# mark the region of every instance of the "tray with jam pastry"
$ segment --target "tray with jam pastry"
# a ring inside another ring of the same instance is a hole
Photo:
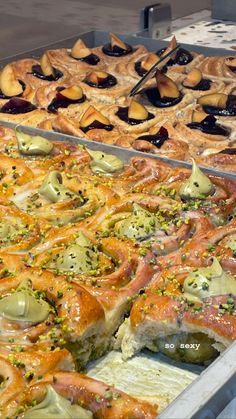
[[[1,60],[2,71],[0,77],[0,120],[54,131],[120,147],[129,148],[169,158],[191,162],[191,158],[205,166],[236,173],[236,146],[235,142],[236,102],[235,58],[226,50],[217,50],[191,45],[182,45],[178,50],[144,87],[138,94],[131,99],[128,94],[134,86],[162,56],[177,46],[175,36],[169,43],[147,38],[110,34],[95,31],[83,34],[79,37],[70,38],[41,48]]]
[[[195,378],[201,379],[201,371],[215,360],[217,373],[226,349],[234,350],[232,345],[236,337],[236,266],[235,262],[236,236],[235,206],[236,182],[233,175],[225,177],[213,170],[203,171],[193,159],[192,165],[175,161],[170,164],[157,156],[151,159],[149,154],[106,145],[106,152],[103,144],[27,127],[12,127],[0,126],[0,137],[0,322],[1,326],[0,343],[0,417],[21,418],[43,417],[110,418],[154,419],[178,395]],[[144,386],[140,396],[132,385],[131,357],[137,361],[137,371],[152,359],[146,371],[147,381],[139,379],[138,386]],[[101,366],[110,357],[120,357],[121,369],[126,369],[119,382],[111,380],[113,364]],[[160,383],[151,398],[151,377],[156,366],[160,366]],[[168,369],[172,376],[168,391],[165,384]],[[91,360],[97,363],[98,376],[91,371]],[[138,353],[145,347],[150,353],[141,352],[140,362]],[[226,385],[228,380],[219,380],[219,386]],[[196,373],[186,373],[185,366]]]

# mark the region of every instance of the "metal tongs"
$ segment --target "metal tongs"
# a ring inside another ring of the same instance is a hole
[[[180,44],[177,45],[177,46],[162,57],[158,62],[153,65],[150,69],[132,89],[129,94],[128,96],[132,97],[133,96],[136,94],[137,94],[140,89],[148,80],[152,78],[155,73],[158,68],[159,70],[159,65],[162,64],[162,66],[166,64],[165,61],[171,57],[180,47]]]

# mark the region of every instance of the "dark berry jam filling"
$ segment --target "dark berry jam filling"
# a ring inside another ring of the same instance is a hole
[[[33,104],[25,100],[14,97],[15,98],[10,99],[7,103],[6,102],[0,110],[1,113],[14,114],[22,114],[30,112],[36,109],[38,109]]]
[[[77,59],[73,57],[75,59],[79,61],[85,62],[90,65],[94,66],[98,64],[100,62],[100,58],[96,55],[92,53],[87,56],[82,58],[79,58]]]
[[[152,135],[143,135],[137,138],[139,140],[144,140],[149,142],[154,145],[158,148],[161,148],[164,143],[169,137],[168,131],[163,127],[161,127],[159,131],[156,134]]]
[[[103,129],[107,131],[112,131],[114,127],[113,125],[109,124],[106,125],[99,121],[95,120],[94,122],[87,127],[81,127],[80,129],[84,132],[86,133],[87,132],[90,130],[95,129]]]
[[[117,80],[114,76],[109,74],[106,78],[100,81],[99,84],[97,84],[86,79],[83,80],[83,82],[92,87],[97,88],[103,89],[108,88],[110,88],[116,85],[117,84]]]
[[[21,85],[23,89],[23,92],[16,96],[13,97],[21,97],[23,93],[25,90],[26,86],[24,82],[20,80],[18,80]],[[10,99],[11,97],[12,96],[7,96],[3,94],[1,90],[0,91],[0,99]]]
[[[154,114],[153,114],[149,112],[147,118],[142,120],[138,119],[130,118],[128,116],[128,107],[119,107],[118,111],[116,113],[117,116],[122,120],[126,122],[130,125],[137,125],[154,118]]]
[[[192,90],[201,91],[206,91],[210,89],[212,82],[212,81],[208,79],[204,79],[204,77],[196,86],[190,87],[184,85],[184,87]]]
[[[182,100],[183,97],[180,93],[180,96],[176,98],[166,97],[161,98],[158,90],[155,86],[154,88],[150,88],[145,90],[145,93],[149,101],[156,107],[160,108],[164,108],[173,106],[177,104]]]
[[[143,68],[142,69],[141,61],[137,61],[139,62],[136,62],[134,66],[135,68],[136,73],[141,77],[143,77],[147,72],[147,70]]]
[[[225,149],[220,152],[220,154],[235,155],[236,155],[236,148],[227,148]]]
[[[55,97],[48,106],[48,108],[47,108],[49,112],[56,113],[59,108],[66,108],[70,105],[73,104],[77,104],[82,103],[86,100],[86,96],[84,95],[79,99],[74,100],[66,97],[64,96],[59,92],[58,92]]]
[[[119,57],[127,55],[133,52],[133,49],[131,45],[125,43],[126,47],[126,49],[124,49],[120,47],[115,45],[113,48],[110,43],[107,44],[105,44],[102,48],[103,53],[109,56]]]
[[[34,76],[43,80],[50,81],[56,81],[63,76],[63,73],[58,69],[53,67],[54,73],[54,75],[45,76],[42,71],[41,66],[38,64],[32,66],[32,73]]]
[[[182,48],[179,48],[174,58],[170,58],[166,64],[165,67],[167,67],[175,65],[175,64],[180,65],[186,65],[192,61],[193,59],[193,55],[188,51]],[[163,54],[166,50],[166,48],[160,49],[162,50],[157,51],[157,55],[159,56]]]
[[[214,135],[221,135],[226,137],[230,134],[230,130],[216,123],[216,119],[214,116],[210,115],[200,122],[194,122],[187,124],[188,127],[192,129],[197,129],[203,132],[204,133]]]
[[[236,95],[229,95],[226,103],[226,107],[224,108],[217,107],[209,105],[203,105],[203,110],[207,113],[212,115],[227,116],[236,116]]]

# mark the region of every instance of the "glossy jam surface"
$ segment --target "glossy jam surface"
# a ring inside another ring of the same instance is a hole
[[[117,80],[114,76],[109,74],[108,76],[99,82],[99,84],[92,82],[86,79],[83,80],[83,82],[92,87],[97,88],[103,89],[108,88],[110,88],[116,85],[117,84]]]
[[[148,115],[147,119],[142,120],[138,119],[129,118],[128,115],[128,107],[119,107],[118,111],[116,113],[117,116],[122,120],[126,122],[130,125],[137,125],[144,122],[154,118],[154,114],[153,114],[149,112]]]
[[[94,66],[98,64],[100,62],[100,58],[96,55],[92,53],[87,56],[82,58],[76,59],[83,62],[85,62],[90,65]],[[73,58],[75,59],[74,56]]]
[[[22,114],[30,112],[38,108],[32,104],[32,103],[25,100],[15,97],[11,99],[6,103],[4,104],[0,110],[1,113],[13,114],[14,115],[18,114]]]
[[[87,132],[90,130],[95,129],[103,129],[107,131],[112,131],[114,127],[114,126],[110,124],[108,125],[102,123],[102,122],[95,120],[94,122],[87,127],[81,127],[80,129],[84,132],[86,133]]]
[[[193,55],[188,51],[182,48],[179,48],[174,58],[170,58],[167,63],[165,67],[168,67],[176,64],[179,65],[186,65],[192,61],[193,59]],[[159,56],[163,54],[165,52],[166,48],[160,49],[162,50],[157,51],[157,55]]]
[[[147,70],[143,68],[142,69],[141,61],[137,61],[134,66],[135,68],[136,73],[141,77],[143,77],[147,72]]]
[[[50,81],[55,81],[59,79],[63,76],[63,74],[59,69],[53,68],[54,72],[54,77],[53,75],[45,76],[42,71],[41,67],[38,63],[37,65],[32,66],[32,73],[34,76],[43,80]]]
[[[139,137],[138,136],[138,140],[144,140],[149,142],[154,145],[158,148],[161,148],[165,141],[168,139],[169,135],[167,130],[163,127],[161,127],[159,131],[156,134],[152,135],[143,135]]]
[[[219,153],[223,154],[232,155],[236,155],[236,148],[227,148],[223,150]]]
[[[192,87],[185,86],[183,87],[188,88],[192,90],[201,91],[206,91],[210,89],[212,82],[212,81],[208,79],[204,79],[204,77],[197,85]]]
[[[69,105],[74,104],[82,103],[86,100],[86,96],[84,95],[79,99],[76,100],[70,99],[64,96],[58,91],[55,98],[54,98],[48,106],[48,108],[47,108],[49,112],[56,113],[59,108],[67,108]],[[60,89],[63,90],[63,89],[64,88]]]
[[[230,130],[216,123],[216,119],[214,116],[210,115],[200,122],[194,122],[187,124],[188,127],[192,129],[197,129],[203,132],[204,133],[214,135],[221,135],[226,137],[230,134]]]
[[[161,98],[159,92],[155,86],[154,88],[150,88],[145,90],[145,93],[149,101],[156,107],[160,108],[164,108],[176,105],[177,104],[182,100],[182,95],[176,98],[166,97]]]
[[[203,106],[203,110],[207,113],[212,115],[227,116],[236,116],[236,95],[229,95],[228,98],[225,108],[222,108],[209,105],[205,105]]]
[[[19,80],[19,82],[21,85],[23,89],[23,92],[16,96],[13,97],[21,97],[26,87],[25,83],[23,81]],[[9,99],[12,97],[4,95],[1,90],[0,88],[0,99]]]
[[[126,49],[120,48],[122,47],[116,46],[112,47],[110,42],[109,44],[105,44],[102,48],[103,53],[106,55],[110,56],[119,57],[127,55],[133,52],[133,49],[131,45],[125,44],[126,45]]]

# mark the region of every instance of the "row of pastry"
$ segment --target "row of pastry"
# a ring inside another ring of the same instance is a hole
[[[2,69],[0,77],[0,120],[57,131],[97,141],[161,155],[166,157],[188,161],[193,157],[198,163],[235,172],[235,140],[236,108],[235,61],[233,57],[208,57],[180,48],[161,70],[156,72],[155,77],[148,81],[144,89],[132,99],[128,96],[131,89],[142,76],[166,53],[175,47],[176,43],[175,37],[167,47],[151,53],[142,45],[130,46],[111,33],[110,43],[100,47],[88,48],[80,38],[71,49],[62,48],[46,51],[40,59],[30,58],[12,62]],[[221,64],[214,65],[215,60]]]
[[[103,152],[87,149],[72,143],[52,142],[41,136],[33,136],[1,126],[0,134],[0,326],[0,394],[1,406],[0,417],[107,418],[155,418],[159,407],[133,398],[131,388],[129,395],[105,383],[96,381],[81,373],[90,359],[97,359],[114,347],[122,349],[124,359],[132,356],[144,347],[184,362],[202,364],[208,364],[236,339],[235,297],[236,293],[235,264],[236,236],[235,209],[236,182],[215,176],[206,176],[193,161],[192,173],[184,168],[174,168],[162,162],[137,156],[125,165],[117,156]]]

